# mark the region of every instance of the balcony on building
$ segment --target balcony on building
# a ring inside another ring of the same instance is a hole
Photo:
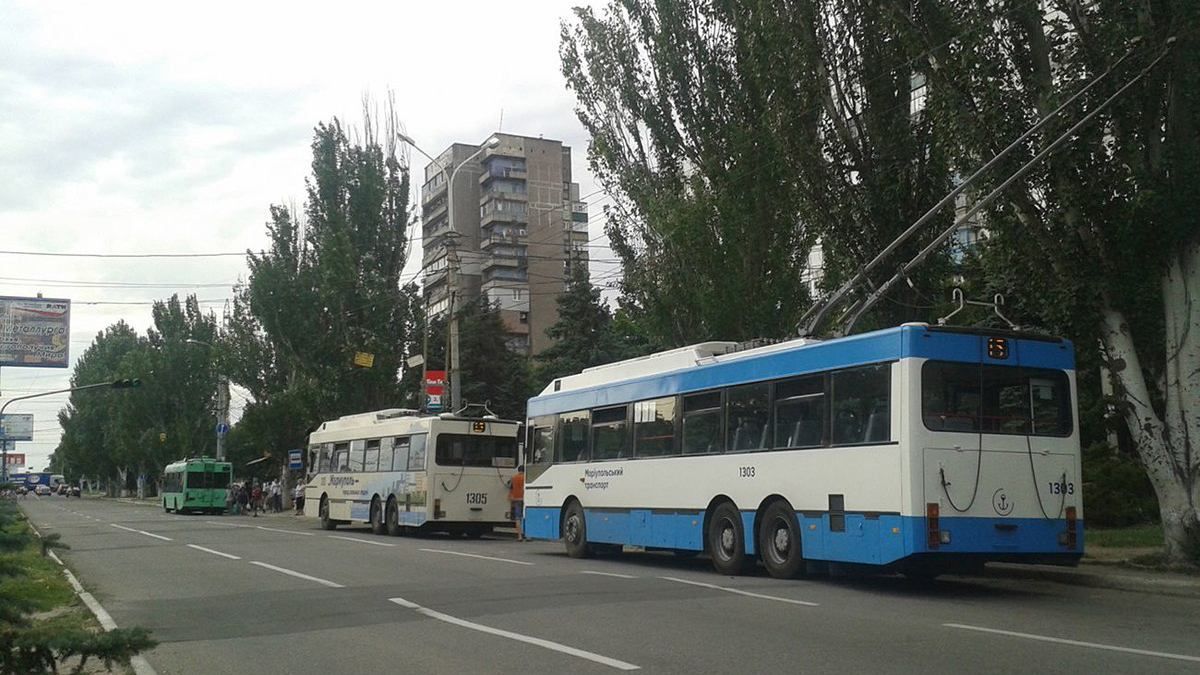
[[[523,163],[519,166],[503,166],[493,162],[484,165],[483,172],[479,179],[481,186],[495,179],[522,180],[527,180],[527,171]]]
[[[443,173],[439,172],[434,178],[424,184],[421,189],[422,201],[423,206],[427,204],[434,199],[445,194],[447,184]]]
[[[499,199],[493,194],[480,206],[480,227],[487,227],[496,223],[507,223],[524,224],[528,222],[525,202],[505,199]]]

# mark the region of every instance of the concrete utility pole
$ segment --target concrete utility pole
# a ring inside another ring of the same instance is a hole
[[[447,250],[450,302],[449,306],[448,355],[447,361],[451,400],[450,411],[455,412],[461,408],[461,380],[460,359],[459,326],[456,303],[458,292],[458,270],[459,260],[456,247],[457,243],[455,238],[457,233],[453,231],[447,234],[445,245]]]

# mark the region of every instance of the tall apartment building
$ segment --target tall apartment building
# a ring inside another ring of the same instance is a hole
[[[452,260],[457,256],[456,297],[469,302],[482,296],[500,308],[511,350],[537,355],[553,343],[544,332],[557,321],[557,298],[564,290],[568,260],[587,262],[588,227],[586,205],[580,201],[578,184],[572,182],[571,150],[559,141],[506,134],[493,134],[499,142],[489,145],[453,144],[425,168],[422,202],[424,293],[431,317],[449,310]],[[453,187],[453,203],[448,204],[447,179],[450,173],[482,148],[483,152],[459,169]],[[452,208],[454,228],[451,232],[449,217]]]

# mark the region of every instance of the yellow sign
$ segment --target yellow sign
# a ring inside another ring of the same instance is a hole
[[[472,430],[477,433],[485,433],[487,430],[486,422],[482,421],[474,421],[473,424]]]
[[[373,367],[374,357],[374,353],[356,352],[353,361],[354,365],[359,367],[368,368]]]

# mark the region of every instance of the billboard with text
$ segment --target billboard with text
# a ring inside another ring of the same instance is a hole
[[[33,441],[34,414],[6,414],[0,416],[0,439],[8,441]]]
[[[63,368],[69,367],[69,345],[70,301],[65,299],[55,299],[0,296],[0,366],[46,367]]]

